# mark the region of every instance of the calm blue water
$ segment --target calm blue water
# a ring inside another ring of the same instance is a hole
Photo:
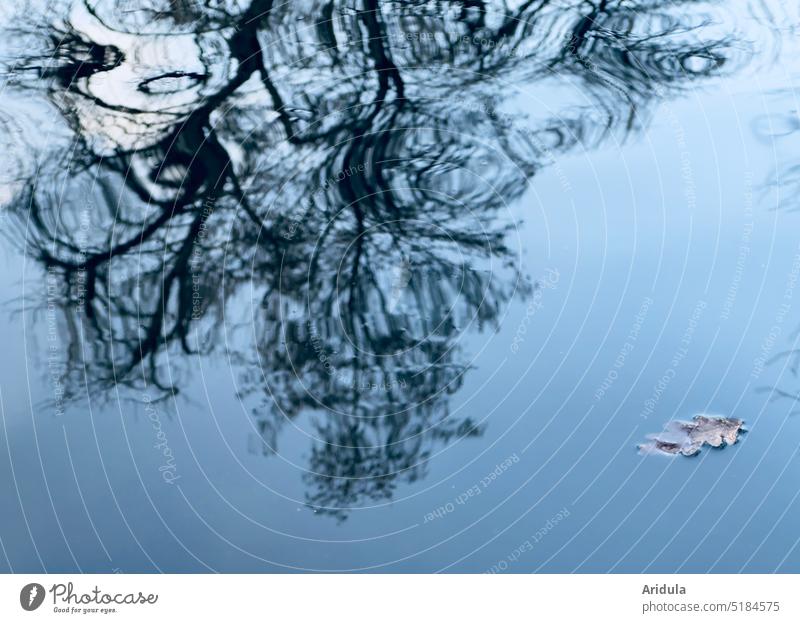
[[[56,6],[70,22],[8,14],[5,27],[21,26],[3,47],[4,247],[0,451],[0,570],[19,572],[267,572],[314,571],[476,572],[794,572],[800,563],[800,477],[797,355],[800,332],[800,204],[796,195],[799,139],[795,31],[800,19],[775,1],[727,9],[715,3],[604,3],[579,9],[511,7],[513,18],[450,6],[399,8],[390,3],[300,3],[291,8],[230,1],[217,13],[187,3],[160,15],[144,0],[126,17],[107,2]],[[700,413],[742,418],[748,431],[736,445],[686,458],[638,454],[636,445],[669,423]]]

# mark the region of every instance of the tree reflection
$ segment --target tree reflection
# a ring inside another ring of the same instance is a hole
[[[496,325],[513,293],[529,291],[508,234],[514,223],[505,206],[523,193],[530,178],[558,153],[637,126],[651,103],[723,68],[730,42],[700,40],[696,21],[676,16],[694,2],[604,1],[555,6],[548,2],[428,1],[296,2],[278,5],[270,0],[131,0],[66,2],[47,35],[14,25],[36,52],[10,70],[14,91],[42,93],[64,119],[64,133],[36,154],[37,170],[15,178],[17,192],[10,206],[25,245],[49,272],[69,337],[63,380],[70,396],[124,386],[177,393],[192,372],[193,356],[230,348],[240,375],[240,398],[251,406],[267,453],[276,451],[281,426],[304,412],[320,412],[307,475],[310,505],[343,518],[353,504],[389,497],[399,482],[420,479],[434,449],[453,439],[480,434],[480,425],[448,415],[449,397],[462,386],[470,362],[461,335]],[[580,88],[583,102],[539,121],[500,113],[515,85],[554,80]]]

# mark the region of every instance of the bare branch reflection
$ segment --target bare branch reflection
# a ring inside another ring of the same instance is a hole
[[[63,119],[63,131],[14,169],[16,193],[8,205],[17,228],[11,236],[42,264],[70,341],[63,360],[63,383],[69,398],[123,387],[157,389],[164,398],[188,384],[197,356],[228,352],[239,376],[240,399],[251,409],[266,453],[278,452],[281,427],[303,413],[318,413],[307,475],[309,504],[343,519],[352,506],[390,497],[399,483],[419,480],[436,448],[483,431],[479,423],[449,414],[449,401],[468,375],[471,354],[461,337],[496,327],[512,297],[530,292],[509,233],[516,226],[507,206],[525,192],[531,178],[558,154],[639,128],[651,104],[725,68],[730,58],[730,39],[703,40],[698,31],[705,18],[679,18],[696,2],[602,1],[569,5],[540,2],[439,1],[395,2],[374,0],[274,3],[270,0],[129,0],[123,10],[111,0],[61,1],[46,37],[20,23],[18,35],[31,42],[27,61],[10,68],[9,84],[19,96],[36,95]],[[517,94],[510,85],[549,81],[581,90],[580,102],[539,120],[503,112]]]

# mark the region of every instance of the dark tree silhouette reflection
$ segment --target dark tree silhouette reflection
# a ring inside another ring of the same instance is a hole
[[[308,473],[310,505],[343,518],[352,505],[389,497],[399,482],[420,479],[433,450],[453,439],[480,434],[479,424],[448,414],[449,397],[461,387],[470,364],[461,335],[497,325],[512,295],[528,291],[509,232],[515,225],[505,206],[523,194],[530,178],[558,154],[637,127],[652,102],[720,71],[728,57],[728,40],[701,40],[698,28],[704,20],[685,17],[697,2],[607,1],[552,5],[548,2],[421,1],[295,2],[283,4],[267,0],[87,0],[62,3],[45,38],[22,18],[13,27],[33,52],[9,69],[8,87],[18,94],[35,92],[64,118],[62,132],[35,153],[36,168],[20,164],[9,208],[18,228],[15,235],[48,271],[48,287],[56,293],[69,342],[61,378],[69,396],[126,386],[169,394],[184,386],[194,364],[192,355],[216,353],[224,340],[240,375],[240,398],[252,408],[266,453],[277,450],[280,427],[304,411],[319,412]],[[515,85],[557,80],[581,89],[582,102],[539,121],[500,113]]]

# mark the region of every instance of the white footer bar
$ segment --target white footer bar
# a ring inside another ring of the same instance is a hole
[[[106,575],[0,575],[0,622],[35,621],[115,621],[180,622],[189,620],[234,622],[260,620],[360,623],[452,621],[464,622],[527,621],[608,621],[616,623],[631,621],[800,621],[800,581],[793,575],[535,575]]]

